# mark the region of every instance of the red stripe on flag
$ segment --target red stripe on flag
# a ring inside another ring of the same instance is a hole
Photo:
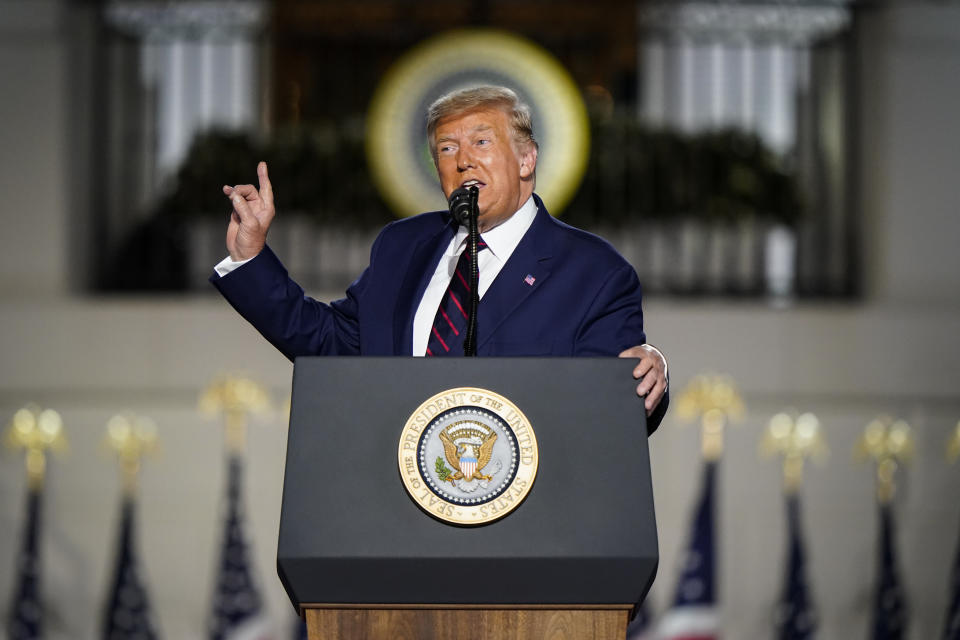
[[[447,352],[449,352],[449,348],[444,341],[437,331],[435,326],[434,328],[433,326],[432,331],[435,336],[439,341],[443,347]]]

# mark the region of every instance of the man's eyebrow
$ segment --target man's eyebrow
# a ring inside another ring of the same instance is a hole
[[[488,124],[478,124],[470,129],[468,133],[473,133],[484,132],[493,130],[492,126]],[[454,141],[457,139],[455,135],[438,135],[435,142],[438,144],[442,142]]]

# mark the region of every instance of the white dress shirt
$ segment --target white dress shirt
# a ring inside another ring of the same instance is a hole
[[[538,211],[532,195],[514,215],[494,228],[481,235],[488,248],[479,253],[479,296],[482,298],[531,225]],[[436,268],[420,301],[413,323],[413,356],[425,356],[433,321],[442,298],[453,276],[457,262],[466,245],[468,232],[466,228],[461,226],[447,247]],[[228,256],[213,268],[221,278],[249,260],[235,261]]]
[[[532,195],[516,213],[498,226],[481,234],[488,249],[479,252],[478,268],[479,272],[478,294],[482,298],[531,225],[537,213],[537,208]],[[461,253],[466,247],[468,232],[466,228],[461,226],[443,254],[420,301],[413,323],[413,356],[425,356],[434,319],[443,296],[452,278]]]
[[[222,278],[240,266],[253,259],[251,258],[237,261],[233,260],[229,255],[225,258],[214,267],[215,272]]]

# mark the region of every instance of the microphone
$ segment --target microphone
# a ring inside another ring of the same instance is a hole
[[[478,226],[478,189],[475,185],[468,188],[461,187],[452,192],[448,200],[449,210],[454,219],[460,224],[469,228],[467,252],[469,256],[469,265],[470,297],[468,301],[467,326],[463,344],[465,356],[477,356],[477,312],[479,301],[479,273],[477,256],[478,252],[479,233]]]
[[[475,185],[468,188],[462,187],[452,192],[448,200],[449,211],[458,224],[469,227],[471,215],[476,215],[477,207],[478,188]]]

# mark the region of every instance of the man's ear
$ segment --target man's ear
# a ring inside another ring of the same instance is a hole
[[[533,144],[528,144],[526,150],[523,151],[520,156],[520,167],[519,174],[522,179],[530,179],[534,174],[537,161],[537,147]]]

